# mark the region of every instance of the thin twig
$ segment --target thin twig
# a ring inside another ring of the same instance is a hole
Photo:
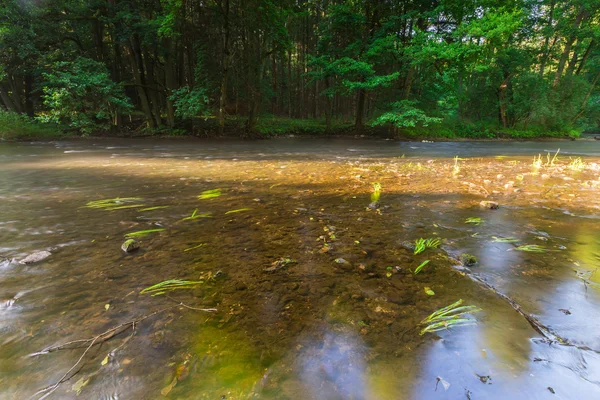
[[[101,339],[100,343],[108,340],[122,332],[131,325],[142,321],[159,313],[166,311],[175,307],[176,306],[170,306],[133,320],[123,323],[89,339],[81,339],[68,342],[58,345],[49,347],[35,353],[30,354],[29,356],[36,356],[46,354],[58,350],[79,348],[84,346],[68,347],[74,344],[87,343]]]
[[[55,383],[38,391],[30,397],[33,398],[38,395],[44,393],[38,400],[43,400],[49,396],[63,383],[75,376],[83,366],[83,363],[78,371],[73,372],[82,362],[89,351],[94,345],[104,343],[124,331],[127,327],[131,327],[132,331],[131,335],[112,351],[113,354],[127,343],[135,333],[136,325],[140,322],[155,315],[179,306],[179,304],[173,306],[167,307],[156,311],[128,322],[119,325],[89,339],[71,341],[60,345],[50,347],[36,353],[31,354],[30,356],[35,356],[49,353],[58,350],[78,348],[80,343],[89,343],[89,344],[74,365]],[[69,347],[75,344],[78,346]]]
[[[178,306],[180,306],[193,310],[207,312],[215,312],[218,310],[215,308],[198,308],[190,306],[171,297],[167,295],[165,295],[165,297],[174,302],[178,303]]]

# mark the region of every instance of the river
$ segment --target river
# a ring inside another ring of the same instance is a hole
[[[600,141],[423,143],[374,140],[284,138],[269,141],[93,140],[0,144],[0,398],[117,399],[600,399],[600,219]],[[465,326],[451,326],[436,332],[423,332],[422,320],[437,310],[460,300],[471,307]],[[173,278],[197,283],[153,296],[141,290]],[[51,346],[91,338],[124,323],[114,337],[75,343],[59,350],[35,354]],[[121,250],[126,234],[152,230],[135,237],[141,248],[128,254]],[[419,239],[438,238],[440,245],[415,255],[413,244]],[[34,264],[18,262],[39,251],[50,251],[50,256]],[[377,206],[370,206],[376,182],[382,187]],[[480,201],[498,201],[499,209],[482,208]],[[52,390],[40,391],[65,377],[69,378]],[[465,263],[465,252],[476,257],[476,264]],[[540,333],[526,315],[548,331]]]

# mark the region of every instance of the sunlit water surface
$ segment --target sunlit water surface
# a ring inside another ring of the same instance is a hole
[[[0,398],[24,399],[59,380],[78,360],[85,348],[63,350],[37,356],[28,356],[49,346],[95,336],[114,326],[182,302],[192,308],[216,308],[214,313],[174,306],[139,323],[130,341],[131,328],[87,352],[74,377],[61,384],[49,398],[122,399],[587,399],[600,398],[600,274],[600,142],[491,143],[405,143],[389,141],[282,139],[262,142],[110,140],[0,145]],[[483,310],[473,314],[476,324],[419,336],[419,322],[433,311],[461,299]],[[572,345],[548,343],[510,304],[470,279],[470,275],[482,278]],[[203,280],[198,287],[152,297],[139,291],[167,279]],[[415,255],[403,242],[432,236],[442,239],[441,248]],[[164,229],[139,238],[140,250],[128,255],[120,250],[126,233],[150,229]],[[140,198],[123,204],[137,207],[109,210],[86,208],[88,201],[117,198]],[[17,261],[42,249],[53,254],[39,263],[24,265]],[[374,181],[383,185],[379,210],[368,209]],[[466,270],[457,261],[464,252],[477,256],[478,263]],[[481,199],[500,202],[498,211],[479,207]],[[516,250],[525,244],[542,246],[545,252],[537,253]],[[198,194],[220,188],[222,196],[199,200]],[[582,155],[583,168],[569,168],[569,162]],[[411,272],[427,258],[431,261],[417,276]],[[543,161],[539,168],[531,166],[533,157],[541,153]],[[553,165],[546,154],[562,148]],[[514,237],[516,243],[499,242],[496,238]],[[464,222],[471,217],[483,219],[479,224]]]

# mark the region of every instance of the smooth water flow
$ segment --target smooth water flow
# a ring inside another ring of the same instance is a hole
[[[600,398],[600,193],[600,142],[416,143],[385,141],[281,139],[261,142],[224,141],[111,140],[0,144],[0,399],[39,398],[50,391],[34,393],[57,382],[75,365],[74,369],[48,398],[131,399],[587,399]],[[472,323],[421,335],[423,318],[459,299],[482,310],[468,316]],[[195,285],[153,296],[141,290],[169,279],[195,281]],[[441,246],[415,255],[411,245],[419,238],[440,238]],[[141,249],[128,254],[120,249],[128,233],[153,230],[135,238]],[[31,355],[53,345],[96,337],[99,344],[77,342],[47,354]],[[132,197],[115,203],[114,209],[85,207],[91,201]],[[528,315],[565,343],[551,342],[524,315]],[[20,263],[26,256],[46,250],[52,254],[39,262]],[[380,204],[369,207],[375,182],[382,184]],[[481,200],[499,202],[499,210],[480,207]],[[125,323],[113,338],[96,336]],[[478,261],[466,266],[459,262],[466,252]],[[220,188],[220,196],[198,196]],[[430,260],[417,275],[413,270]]]

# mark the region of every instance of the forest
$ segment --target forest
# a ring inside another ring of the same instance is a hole
[[[55,128],[75,135],[139,133],[176,135],[189,134],[201,135],[270,136],[285,133],[331,133],[374,134],[381,131],[405,136],[490,138],[495,137],[578,136],[582,131],[598,129],[600,118],[600,0],[3,0],[0,6],[0,130]]]

